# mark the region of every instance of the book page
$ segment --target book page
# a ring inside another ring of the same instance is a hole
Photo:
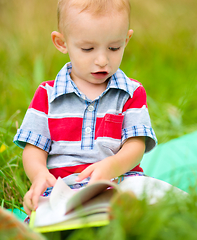
[[[61,215],[65,213],[66,211],[66,207],[68,200],[72,198],[72,197],[76,192],[76,191],[71,189],[61,178],[58,178],[54,187],[52,190],[52,191],[49,198],[49,202],[51,209],[56,211],[56,214],[60,214]]]
[[[66,212],[68,212],[75,208],[76,207],[96,196],[105,190],[110,187],[113,187],[114,190],[119,191],[117,184],[111,182],[106,180],[100,180],[102,181],[98,181],[90,185],[88,185],[84,188],[77,192],[76,193],[73,197],[68,200],[66,208]]]
[[[100,213],[98,213],[86,216],[85,218],[79,218],[71,219],[65,222],[61,222],[53,225],[44,226],[36,227],[33,229],[37,232],[41,232],[42,233],[67,230],[83,228],[90,227],[100,227],[109,224],[109,220],[108,213],[102,212]]]

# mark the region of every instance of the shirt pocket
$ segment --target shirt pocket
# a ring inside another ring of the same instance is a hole
[[[104,117],[103,135],[103,137],[107,137],[117,139],[121,139],[122,131],[122,126],[124,117],[123,115],[107,114]]]
[[[124,117],[122,114],[118,115],[114,114],[106,114],[102,120],[99,127],[99,136],[103,138],[101,143],[102,145],[103,146],[110,149],[114,154],[119,150],[121,146],[122,128],[123,121]]]

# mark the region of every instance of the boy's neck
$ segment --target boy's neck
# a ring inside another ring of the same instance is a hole
[[[98,97],[106,90],[108,82],[108,80],[107,80],[102,84],[92,84],[88,82],[84,82],[83,84],[79,84],[82,82],[78,82],[74,81],[76,85],[81,92],[87,96],[87,98],[88,98],[93,101],[94,100]]]

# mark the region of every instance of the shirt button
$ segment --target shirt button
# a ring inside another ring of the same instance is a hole
[[[94,106],[93,105],[89,105],[88,107],[88,111],[92,112],[93,110],[94,112]]]
[[[91,134],[92,129],[90,127],[86,127],[85,130],[85,132],[89,134],[90,132]]]

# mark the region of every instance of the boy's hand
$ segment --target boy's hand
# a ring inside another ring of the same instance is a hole
[[[51,187],[55,185],[56,179],[53,175],[48,172],[49,173],[42,174],[44,173],[41,173],[35,177],[35,178],[31,186],[29,191],[25,194],[23,203],[24,209],[29,216],[31,213],[31,211],[36,210],[38,206],[38,202],[39,198],[44,192],[48,187]]]
[[[97,181],[98,180],[110,180],[123,174],[131,169],[132,169],[139,164],[141,160],[145,150],[145,137],[133,137],[126,140],[119,152],[112,156],[108,157],[104,159],[99,162],[93,164],[88,167],[83,171],[82,171],[76,179],[77,183],[88,177],[90,177],[91,178],[89,182],[90,184]]]
[[[99,162],[93,164],[89,166],[84,170],[80,173],[76,179],[77,182],[79,182],[88,177],[91,177],[89,184],[96,182],[98,180],[111,180],[112,178],[117,176],[116,173],[118,174],[118,170],[117,172],[113,164],[114,158],[114,156],[110,156],[112,157],[108,157]]]

